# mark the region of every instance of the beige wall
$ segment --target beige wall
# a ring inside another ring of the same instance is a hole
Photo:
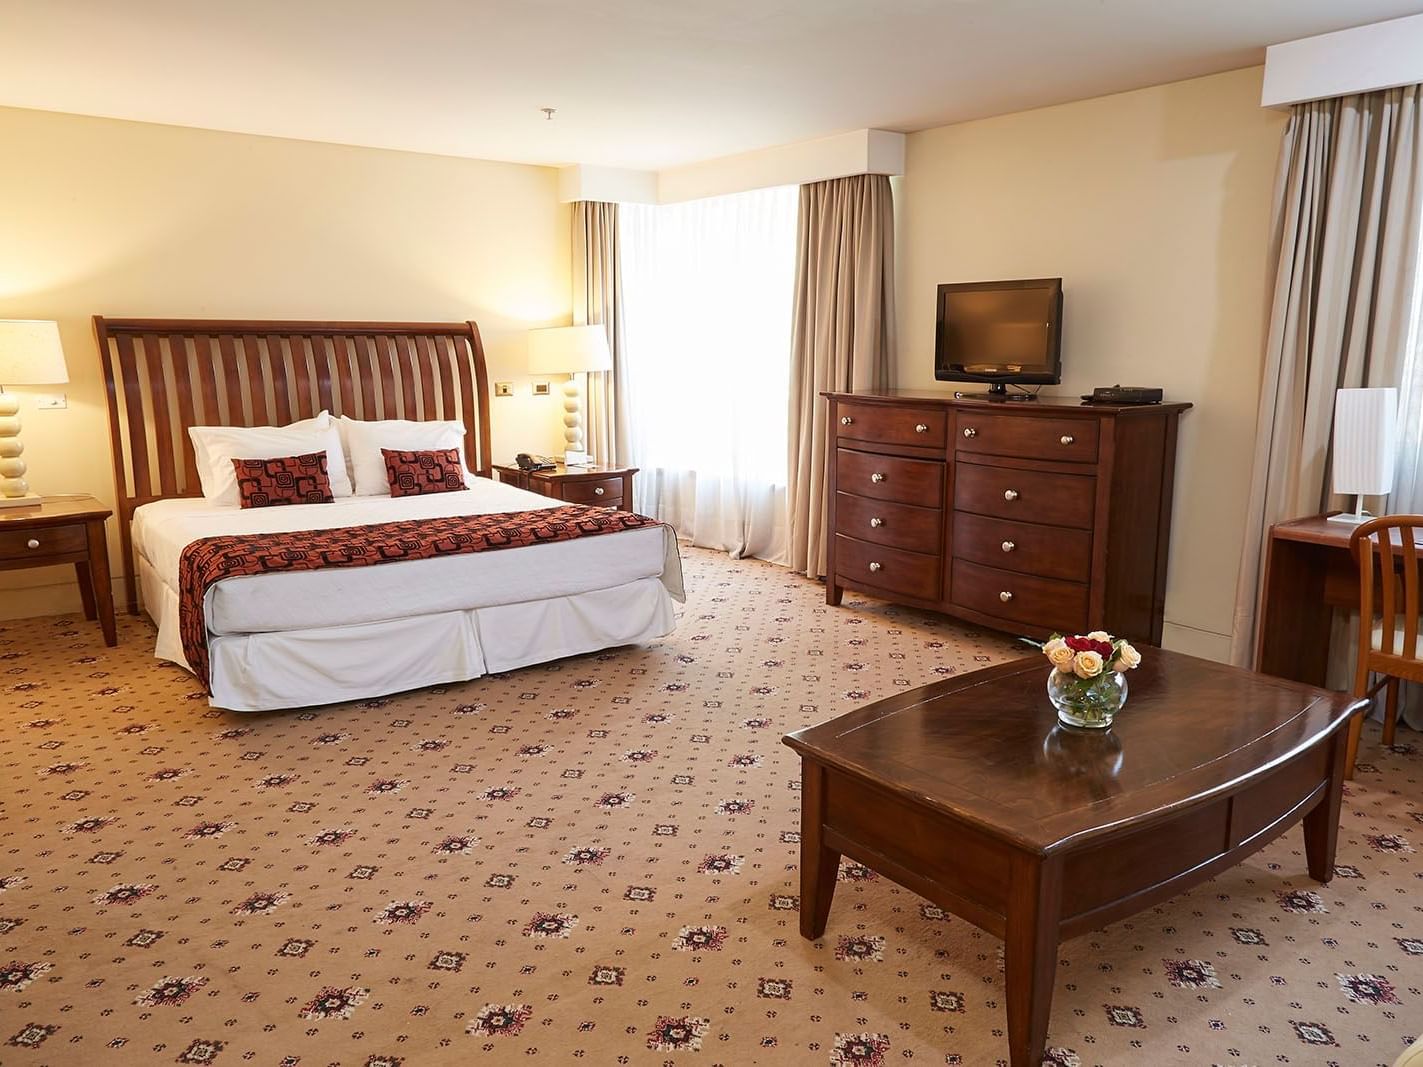
[[[899,205],[900,386],[933,387],[934,287],[942,282],[1062,275],[1065,293],[1062,387],[1046,391],[1074,394],[1112,383],[1163,386],[1168,398],[1196,403],[1182,420],[1166,614],[1168,646],[1226,659],[1249,478],[1266,301],[1265,286],[1273,175],[1284,115],[1259,108],[1262,70],[1255,68],[1102,98],[911,134]]]
[[[95,313],[116,316],[450,320],[474,319],[480,324],[492,379],[515,381],[515,397],[492,399],[494,456],[508,461],[516,450],[557,451],[561,443],[559,391],[536,399],[523,372],[526,329],[570,321],[569,207],[558,203],[556,170],[0,108],[0,318],[53,318],[60,323],[72,382],[66,387],[19,389],[31,485],[40,493],[87,492],[112,502],[113,486],[102,382],[89,319]],[[78,608],[72,574],[50,568],[0,573],[0,617],[12,618]],[[36,411],[33,397],[62,389],[68,396],[68,410]]]

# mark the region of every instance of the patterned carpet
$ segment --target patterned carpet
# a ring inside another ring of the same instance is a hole
[[[313,712],[240,716],[208,709],[187,674],[150,659],[151,628],[126,619],[119,649],[105,650],[92,623],[58,617],[6,625],[0,641],[0,1065],[235,1064],[363,1067],[525,1062],[612,1064],[1001,1064],[1006,1056],[1000,943],[858,866],[845,865],[825,940],[808,944],[797,935],[798,764],[780,736],[891,692],[1016,655],[1004,637],[850,596],[854,610],[826,610],[821,587],[768,565],[687,551],[688,602],[677,635],[662,642],[455,686]],[[1423,832],[1423,780],[1416,733],[1384,752],[1371,729],[1344,810],[1338,877],[1326,888],[1308,880],[1298,831],[1191,894],[1064,946],[1050,1032],[1051,1064],[1387,1065],[1423,1025],[1423,864],[1409,842]]]

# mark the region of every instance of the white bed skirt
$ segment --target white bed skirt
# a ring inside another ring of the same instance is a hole
[[[353,625],[210,637],[211,705],[236,711],[288,709],[375,697],[426,686],[454,682],[616,646],[646,642],[670,634],[676,625],[672,598],[660,578],[647,577],[609,588],[559,597]],[[154,656],[188,668],[178,631],[179,596],[162,582],[146,560],[139,559],[139,573],[144,606],[159,628]]]

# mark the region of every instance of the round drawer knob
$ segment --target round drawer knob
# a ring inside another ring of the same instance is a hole
[[[1002,552],[1008,553],[1014,551],[1016,547],[1015,543],[1010,540],[1004,540],[1001,545]]]
[[[1006,501],[1014,501],[1018,499],[1019,495],[1018,491],[1011,489],[1006,489],[1003,495]]]
[[[977,430],[972,427],[966,427],[962,430],[963,437],[971,439],[977,436]]]
[[[881,528],[884,524],[884,520],[879,517],[871,517],[868,524],[873,528]]]
[[[1009,591],[1001,591],[999,594],[1000,601],[1007,603],[1014,599],[1014,594]]]
[[[39,548],[41,543],[38,539],[30,538],[27,542],[27,548],[32,550]]]
[[[594,492],[596,496],[601,496],[605,494],[605,487],[599,486],[594,488]]]
[[[853,421],[852,417],[848,416],[842,416],[840,420],[841,424],[847,426],[851,425]]]
[[[917,423],[914,428],[916,433],[922,434],[927,432],[928,428],[927,424],[921,423]]]
[[[879,572],[882,568],[881,564],[877,562],[870,562],[868,565],[868,569],[872,572]]]
[[[874,483],[880,483],[884,482],[886,476],[882,473],[876,472],[871,474],[871,481]]]
[[[1073,444],[1075,440],[1075,436],[1068,434],[1060,436],[1060,443],[1065,446],[1068,446]]]

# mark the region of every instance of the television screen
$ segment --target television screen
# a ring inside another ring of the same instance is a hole
[[[1002,384],[1056,384],[1060,379],[1061,278],[1017,281],[939,285],[935,361],[936,379],[949,381],[981,381]]]

